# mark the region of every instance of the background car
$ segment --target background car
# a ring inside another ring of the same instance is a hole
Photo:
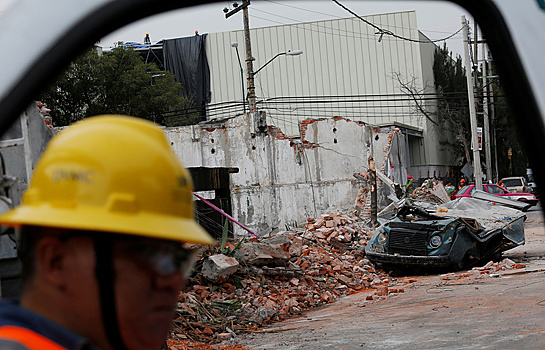
[[[485,192],[514,200],[526,202],[533,206],[538,203],[538,199],[533,195],[529,193],[517,193],[511,192],[505,189],[498,185],[494,184],[483,184],[483,190]],[[472,195],[475,190],[475,185],[468,185],[463,187],[456,193],[455,198],[466,197],[472,197]]]
[[[503,187],[507,189],[509,192],[520,193],[525,193],[525,192],[529,193],[531,192],[531,188],[524,177],[507,177],[500,179],[501,183],[503,183]]]

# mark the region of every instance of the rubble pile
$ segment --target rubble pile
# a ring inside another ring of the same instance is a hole
[[[421,186],[416,188],[413,192],[410,197],[422,201],[433,203],[442,204],[451,200],[443,184],[439,181],[435,179],[427,179]]]
[[[508,258],[506,258],[499,262],[495,262],[491,261],[485,265],[481,267],[474,267],[471,271],[478,271],[482,274],[492,274],[508,270],[521,269],[527,266],[523,263],[517,263],[512,260]]]
[[[358,216],[354,216],[350,217],[339,213],[333,213],[331,214],[322,214],[320,218],[316,220],[312,218],[307,219],[307,224],[305,224],[306,231],[303,236],[305,238],[310,239],[314,238],[323,244],[326,240],[329,244],[333,240],[332,244],[339,243],[350,243],[355,240],[361,246],[365,247],[369,237],[370,229],[365,226],[361,221]]]
[[[237,242],[228,243],[222,255],[217,250],[205,252],[199,262],[195,273],[180,296],[175,325],[171,338],[175,340],[185,339],[203,342],[218,342],[233,338],[237,333],[256,331],[265,324],[286,319],[308,309],[332,302],[342,296],[364,291],[369,294],[367,300],[382,298],[390,293],[403,292],[389,287],[397,283],[382,270],[376,270],[364,256],[364,248],[372,231],[358,217],[334,213],[323,215],[318,219],[309,218],[303,227],[280,233],[275,236],[258,240],[253,238],[237,246]]]
[[[512,260],[508,258],[506,258],[499,262],[489,261],[485,266],[474,267],[470,270],[465,272],[457,273],[449,273],[441,275],[440,278],[444,280],[451,280],[469,277],[475,277],[479,278],[490,277],[500,277],[500,273],[511,270],[523,269],[527,266],[523,263],[517,263]]]

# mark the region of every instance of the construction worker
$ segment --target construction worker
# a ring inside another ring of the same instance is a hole
[[[466,180],[463,178],[461,178],[460,183],[458,187],[458,191],[459,190],[466,185]]]
[[[22,263],[22,296],[20,302],[4,301],[0,304],[0,349],[46,349],[57,350],[70,349],[134,350],[159,349],[164,343],[171,327],[178,298],[188,272],[195,246],[214,244],[213,240],[193,219],[192,184],[189,173],[178,161],[161,129],[142,119],[120,116],[98,116],[81,121],[60,132],[50,143],[35,169],[32,180],[20,206],[0,217],[0,224],[20,228],[20,256]]]
[[[151,40],[148,32],[147,34],[146,32],[144,40],[144,44],[151,45]]]

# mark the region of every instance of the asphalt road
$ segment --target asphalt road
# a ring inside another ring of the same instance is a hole
[[[400,279],[396,288],[403,288],[405,292],[370,301],[365,300],[368,293],[360,293],[346,297],[326,307],[308,312],[299,317],[273,325],[261,332],[237,337],[236,342],[251,349],[497,349],[545,349],[545,246],[544,218],[540,208],[532,208],[527,214],[528,218],[525,225],[526,244],[503,254],[515,261],[525,263],[526,267],[522,269],[501,271],[494,274],[481,274],[479,270],[456,274],[448,279],[441,275],[419,276],[412,282],[407,278]]]

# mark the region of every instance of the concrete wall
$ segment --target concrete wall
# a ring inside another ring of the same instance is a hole
[[[187,127],[167,128],[165,132],[175,152],[186,167],[219,167],[238,168],[240,172],[229,175],[232,206],[232,216],[255,231],[260,231],[268,227],[303,222],[308,217],[317,217],[321,214],[353,209],[357,193],[361,185],[352,175],[356,172],[363,172],[367,170],[369,156],[373,154],[379,169],[384,163],[385,153],[390,151],[389,141],[399,139],[393,153],[398,154],[398,144],[405,145],[403,135],[388,135],[389,128],[372,128],[361,123],[342,118],[328,118],[303,121],[300,138],[289,138],[278,128],[269,125],[266,133],[255,133],[252,116],[248,115]],[[403,170],[406,165],[396,163],[396,167]],[[398,162],[405,157],[392,157]],[[237,227],[236,234],[245,233]]]
[[[22,144],[12,147],[0,149],[2,155],[5,163],[5,173],[11,176],[15,176],[17,179],[10,191],[10,197],[15,205],[19,205],[22,194],[28,186],[29,180],[27,177],[24,148]],[[44,151],[49,141],[56,132],[47,126],[40,114],[34,102],[25,112],[28,119],[28,130],[30,135],[29,139],[32,163],[32,169]],[[6,133],[0,138],[3,140],[22,138],[21,123],[19,118]]]
[[[13,232],[4,229],[0,238],[0,297],[14,297],[19,295],[19,265],[16,260],[17,254],[15,239]],[[27,176],[27,172],[25,158],[25,152],[23,142],[10,147],[0,149],[4,167],[4,175],[17,178],[6,194],[2,189],[1,196],[6,195],[11,201],[14,206],[20,204],[23,191],[28,187],[29,180]],[[48,127],[39,113],[34,102],[24,113],[27,118],[28,131],[30,135],[27,140],[30,142],[30,150],[32,169],[45,149],[47,144],[55,132]],[[6,140],[21,139],[23,136],[21,124],[21,120],[19,118],[0,138],[2,140]],[[0,207],[2,212],[7,211],[9,207],[3,200]]]

